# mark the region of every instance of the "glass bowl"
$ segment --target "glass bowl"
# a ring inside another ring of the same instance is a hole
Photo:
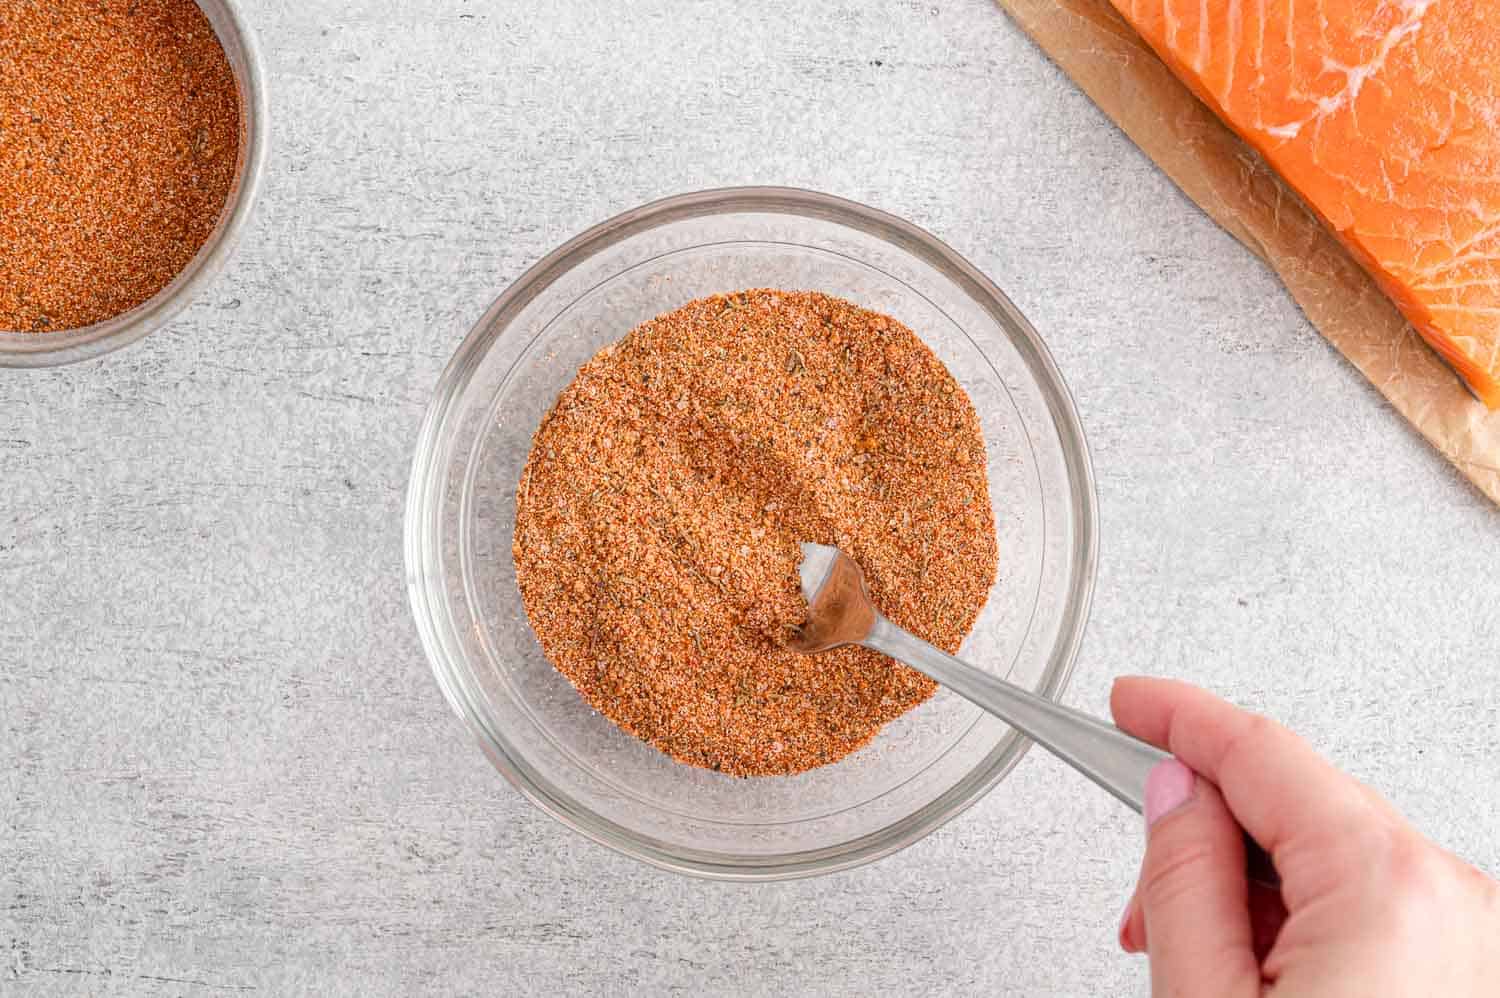
[[[870,745],[836,763],[797,776],[740,779],[676,763],[595,713],[542,655],[519,597],[511,551],[516,489],[535,428],[582,362],[641,322],[703,295],[755,287],[818,290],[888,314],[912,328],[941,358],[974,400],[985,436],[1000,555],[999,577],[963,652],[972,662],[1055,699],[1068,679],[1084,626],[1095,573],[1096,508],[1090,461],[1072,400],[1038,334],[994,285],[943,243],[905,221],[835,197],[791,189],[757,188],[696,192],[645,205],[584,232],[536,264],[488,310],[447,367],[422,426],[407,498],[404,544],[409,594],[423,643],[444,694],[497,768],[542,809],[599,842],[662,868],[723,879],[760,881],[841,870],[893,852],[930,832],[994,787],[1020,759],[1029,742],[946,689],[886,727]]]
[[[56,366],[87,360],[122,348],[165,326],[218,274],[245,228],[262,181],[268,144],[266,88],[255,38],[234,0],[196,0],[223,46],[236,81],[241,107],[241,138],[236,180],[209,238],[180,273],[154,296],[138,306],[115,317],[83,327],[46,333],[0,332],[0,367],[25,368]]]

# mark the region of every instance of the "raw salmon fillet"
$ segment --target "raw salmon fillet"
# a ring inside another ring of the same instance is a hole
[[[1110,0],[1183,81],[1276,169],[1347,246],[1414,325],[1491,409],[1500,408],[1500,4],[1492,0]]]

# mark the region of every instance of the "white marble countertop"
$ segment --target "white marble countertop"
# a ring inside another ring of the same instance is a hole
[[[527,266],[574,232],[643,201],[688,189],[743,183],[805,185],[901,214],[945,239],[1003,286],[1047,338],[1078,399],[1097,463],[1104,537],[1096,610],[1068,702],[1103,712],[1111,676],[1127,671],[1182,676],[1283,719],[1394,799],[1429,834],[1492,871],[1500,869],[1496,651],[1500,644],[1500,514],[1443,463],[1311,328],[1269,273],[1199,213],[988,1],[806,2],[243,0],[265,48],[274,111],[272,169],[253,227],[225,275],[169,329],[117,355],[64,370],[0,375],[0,993],[33,995],[786,994],[1120,995],[1145,993],[1145,965],[1116,951],[1113,934],[1142,844],[1136,818],[1038,752],[982,803],[903,853],[844,875],[771,886],[724,886],[660,873],[586,841],[535,810],[489,766],[444,703],[421,653],[403,595],[400,524],[409,457],[425,403],[449,354],[491,300]]]

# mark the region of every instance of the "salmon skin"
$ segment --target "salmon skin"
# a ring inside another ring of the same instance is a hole
[[[1419,332],[1490,409],[1500,408],[1500,4],[1490,0],[1110,0],[1186,85],[1274,167],[1358,259]]]

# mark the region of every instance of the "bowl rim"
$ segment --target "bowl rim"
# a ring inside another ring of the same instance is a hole
[[[518,755],[508,752],[503,734],[492,729],[463,686],[463,657],[444,628],[436,597],[441,581],[435,543],[446,454],[442,444],[457,403],[488,350],[529,302],[573,267],[623,238],[685,218],[750,211],[809,216],[842,224],[890,242],[939,270],[999,323],[1038,373],[1049,414],[1057,431],[1072,492],[1070,497],[1075,529],[1071,587],[1038,694],[1057,701],[1072,675],[1089,615],[1096,578],[1098,553],[1098,502],[1091,458],[1074,398],[1041,337],[998,286],[952,248],[920,227],[883,211],[836,196],[792,187],[754,186],[709,189],[671,196],[637,206],[580,232],[531,266],[494,301],[460,344],[441,375],[419,432],[405,503],[404,550],[408,597],[424,651],[445,698],[495,767],[537,807],[594,842],[664,870],[718,880],[748,882],[793,879],[850,869],[880,859],[916,842],[967,809],[1008,775],[1030,746],[1030,739],[1013,730],[957,783],[923,807],[871,833],[821,849],[767,856],[742,857],[669,845],[625,827],[577,803]]]
[[[0,330],[0,368],[40,368],[62,366],[99,357],[129,345],[166,326],[218,276],[246,228],[263,184],[269,149],[268,98],[265,73],[258,41],[239,5],[241,0],[194,0],[210,22],[249,101],[241,110],[244,138],[238,185],[205,243],[179,273],[153,297],[130,310],[91,325],[41,334]],[[237,44],[245,65],[235,67],[230,47]],[[229,38],[220,31],[221,23],[231,33]]]

